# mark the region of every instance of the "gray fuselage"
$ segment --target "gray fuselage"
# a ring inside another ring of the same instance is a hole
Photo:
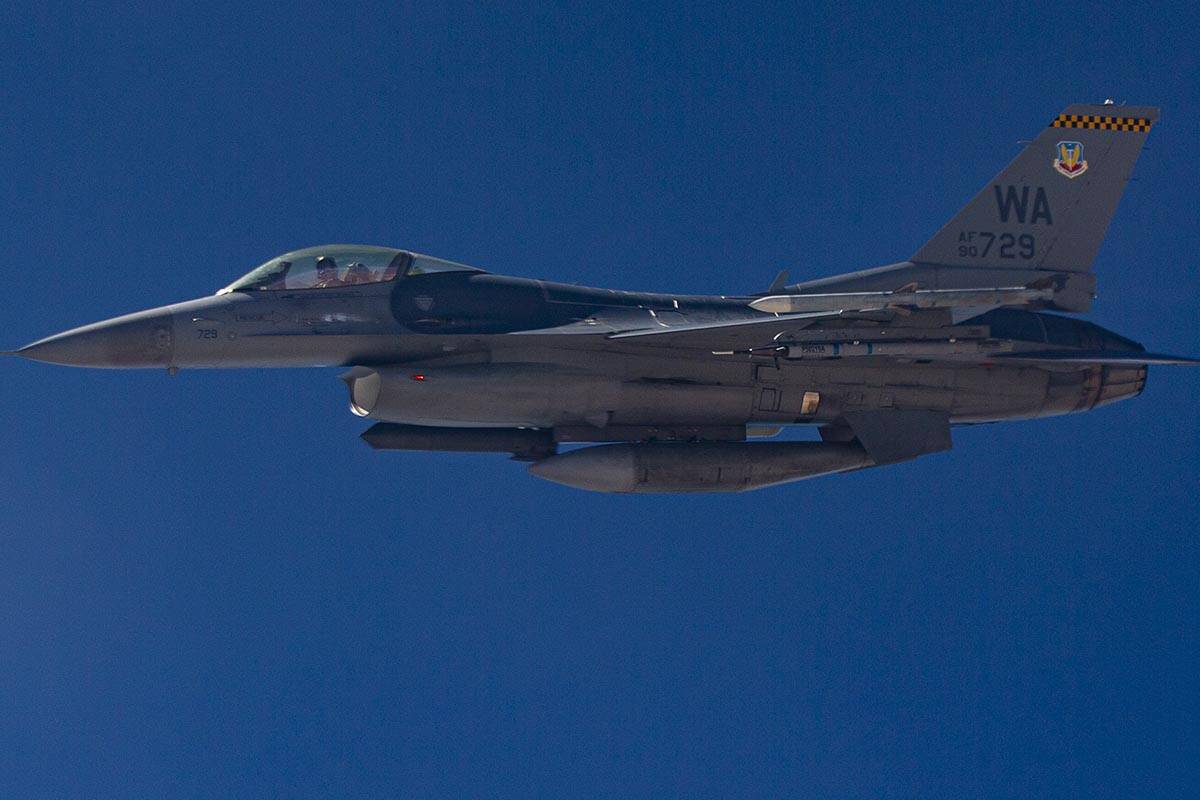
[[[372,376],[354,410],[374,419],[423,425],[496,427],[725,426],[752,423],[828,423],[853,409],[937,409],[958,423],[1035,417],[1080,411],[1140,392],[1146,368],[1071,364],[1035,366],[942,355],[937,348],[979,341],[1034,350],[1048,346],[1135,352],[1140,346],[1086,321],[1028,311],[998,310],[958,325],[923,314],[886,323],[865,319],[825,322],[797,329],[789,339],[805,347],[715,354],[711,348],[608,337],[621,331],[762,318],[747,306],[752,297],[721,297],[619,292],[473,272],[443,272],[360,286],[276,291],[234,291],[116,318],[36,342],[20,352],[38,360],[116,368],[171,368],[354,366],[351,386]],[[903,356],[837,355],[865,342],[888,343]],[[424,380],[410,379],[418,367]]]

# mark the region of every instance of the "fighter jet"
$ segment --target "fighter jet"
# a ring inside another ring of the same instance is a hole
[[[528,463],[532,475],[582,489],[622,493],[746,491],[822,475],[896,463],[951,448],[951,427],[1081,412],[1140,394],[1150,365],[1200,363],[1193,359],[1147,352],[1141,344],[1089,322],[1060,314],[1088,312],[1097,289],[1092,264],[1158,109],[1107,104],[1069,106],[908,261],[790,285],[782,272],[762,294],[711,296],[607,290],[508,276],[397,248],[351,245],[312,247],[274,257],[213,295],[102,321],[33,342],[14,354],[39,361],[88,367],[182,369],[186,368],[344,366],[351,413],[377,422],[361,435],[375,449],[501,452]],[[821,441],[754,441],[793,425],[817,425]]]

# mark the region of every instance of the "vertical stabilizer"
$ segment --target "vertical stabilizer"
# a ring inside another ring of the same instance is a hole
[[[1089,272],[1149,130],[1158,117],[1158,108],[1076,104],[1052,119],[1051,124],[911,258],[911,262],[944,266],[991,269],[1027,269],[1078,273]]]

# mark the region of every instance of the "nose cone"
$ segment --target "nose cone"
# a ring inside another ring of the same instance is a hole
[[[166,366],[172,363],[174,347],[173,323],[170,313],[163,309],[153,309],[108,320],[77,328],[36,341],[16,351],[15,355],[38,361],[65,365],[110,368],[129,368]]]

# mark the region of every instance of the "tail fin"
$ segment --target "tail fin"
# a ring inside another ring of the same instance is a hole
[[[1148,132],[1158,115],[1158,108],[1076,104],[1069,107],[910,259],[913,263],[981,269],[1032,270],[1079,273],[1089,272]]]

